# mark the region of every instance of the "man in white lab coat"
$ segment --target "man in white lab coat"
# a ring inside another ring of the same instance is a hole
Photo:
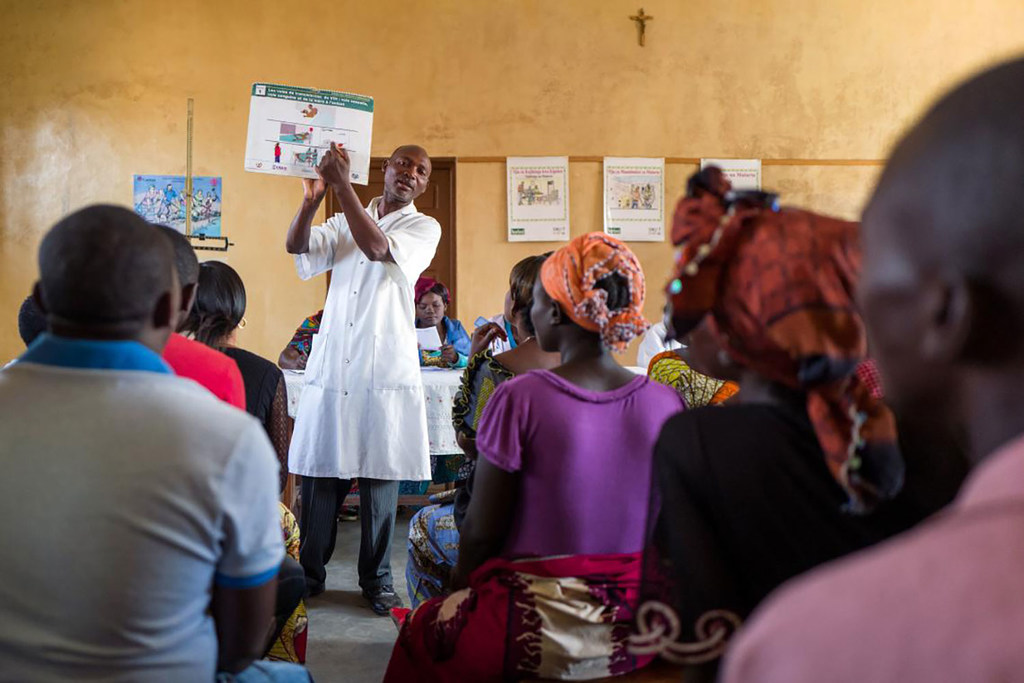
[[[287,251],[294,254],[299,277],[308,279],[334,269],[319,333],[314,338],[307,364],[305,386],[298,408],[289,457],[289,471],[302,476],[301,528],[302,540],[300,556],[311,595],[324,591],[327,564],[334,550],[338,509],[356,477],[360,482],[362,535],[358,564],[360,587],[376,613],[384,615],[401,603],[393,588],[390,566],[390,550],[400,480],[427,480],[431,477],[425,412],[414,322],[414,284],[433,259],[442,231],[436,220],[418,212],[413,202],[427,187],[432,164],[425,150],[417,146],[400,146],[385,163],[385,191],[364,209],[350,182],[348,153],[333,144],[317,167],[318,180],[303,180],[304,198],[287,234]],[[343,211],[316,227],[310,225],[328,188],[335,193]]]

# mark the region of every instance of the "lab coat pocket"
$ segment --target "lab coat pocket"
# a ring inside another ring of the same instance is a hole
[[[374,349],[372,375],[373,389],[402,389],[415,388],[420,376],[420,372],[417,355],[404,345],[391,336],[383,335],[374,337]]]
[[[312,378],[320,378],[324,362],[325,349],[323,348],[326,342],[326,338],[324,334],[317,333],[312,335],[310,353],[307,359],[307,363],[305,372],[307,383]]]

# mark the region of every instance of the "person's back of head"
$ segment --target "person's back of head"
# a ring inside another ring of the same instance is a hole
[[[217,261],[208,261],[201,264],[198,276],[198,285],[194,304],[181,328],[182,332],[190,334],[198,341],[212,347],[222,346],[231,333],[241,324],[246,308],[246,294],[243,282],[237,272],[228,264]]]
[[[992,425],[1011,395],[1024,394],[1024,351],[1019,342],[1024,329],[1024,231],[1019,227],[1024,215],[1024,195],[1016,184],[1024,174],[1024,133],[1019,113],[1024,104],[1024,60],[1016,60],[991,69],[959,86],[937,102],[899,142],[863,215],[864,266],[859,295],[889,399],[898,413],[911,416],[929,413],[932,421],[965,422],[969,412],[996,434],[974,441],[980,456],[1024,427]]]
[[[32,296],[28,296],[23,302],[19,310],[18,319],[18,324],[19,334],[26,347],[30,346],[40,334],[46,331],[47,327],[46,315],[39,307],[35,300]]]
[[[40,279],[35,292],[41,307],[46,313],[52,330],[58,334],[75,337],[122,339],[136,338],[158,348],[162,346],[176,318],[178,299],[171,244],[136,213],[124,208],[110,205],[95,205],[75,212],[58,222],[45,236],[39,250]]]
[[[187,237],[176,229],[167,225],[153,224],[170,242],[173,248],[174,256],[174,262],[181,293],[181,301],[182,321],[186,318],[194,304],[198,283],[200,264],[193,248]]]

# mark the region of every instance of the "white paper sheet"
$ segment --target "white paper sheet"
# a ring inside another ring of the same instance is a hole
[[[664,197],[664,158],[632,158],[604,157],[604,232],[626,241],[664,241],[665,234]]]
[[[346,148],[351,162],[350,176],[353,183],[366,185],[368,181],[374,105],[374,98],[347,93],[262,83],[252,85],[245,162],[245,170],[255,172],[317,179],[315,168],[333,142]]]
[[[418,328],[416,329],[419,348],[425,350],[433,351],[440,350],[441,346],[441,341],[436,327],[432,326],[428,328]]]

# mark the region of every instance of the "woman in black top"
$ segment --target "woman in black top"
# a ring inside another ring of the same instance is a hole
[[[657,653],[692,666],[686,680],[709,680],[732,632],[771,591],[785,581],[820,564],[873,544],[914,524],[952,498],[963,472],[951,472],[946,481],[927,480],[900,456],[892,414],[857,379],[854,370],[867,351],[864,329],[852,297],[859,268],[858,225],[794,209],[779,209],[774,196],[761,193],[734,193],[718,169],[710,168],[694,176],[676,211],[672,239],[680,247],[674,279],[669,285],[672,335],[690,333],[687,361],[699,372],[740,382],[740,393],[725,406],[698,408],[673,417],[665,425],[656,446],[651,515],[651,543],[645,567],[646,602],[639,612],[635,654]]]
[[[277,453],[281,467],[281,487],[283,491],[288,469],[288,451],[290,436],[288,420],[286,387],[282,371],[272,362],[236,346],[237,329],[244,324],[246,297],[244,285],[236,271],[225,263],[214,261],[201,263],[195,304],[181,330],[197,340],[222,352],[235,360],[241,373],[245,387],[247,411],[260,420]]]

